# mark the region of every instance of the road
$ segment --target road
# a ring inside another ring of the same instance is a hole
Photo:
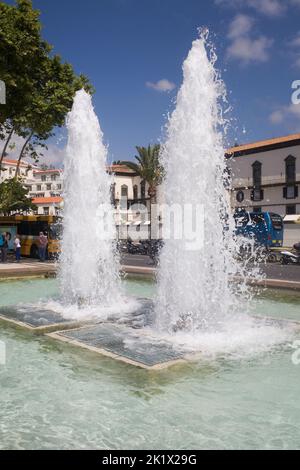
[[[281,265],[277,263],[269,263],[267,264],[262,266],[263,271],[264,271],[269,279],[280,279],[300,282],[300,265]]]
[[[266,264],[262,264],[261,268],[266,275],[270,279],[280,279],[300,282],[300,265],[281,265],[278,263],[270,263]],[[129,266],[133,266],[146,267],[153,266],[153,264],[149,257],[143,255],[139,255],[123,254],[121,260],[122,264]]]
[[[56,269],[56,265],[52,262],[40,263],[36,260],[26,258],[22,260],[20,264],[14,262],[12,257],[7,264],[0,263],[0,278],[5,278],[5,277],[30,275],[49,274],[55,273]],[[268,279],[300,282],[300,265],[281,265],[278,263],[270,263],[266,264],[262,264],[261,268]],[[127,272],[134,272],[134,270],[129,268],[151,268],[155,267],[149,256],[134,254],[122,254],[121,259],[121,264],[128,267]],[[141,269],[137,269],[137,272],[142,271]],[[145,271],[153,271],[149,269]]]

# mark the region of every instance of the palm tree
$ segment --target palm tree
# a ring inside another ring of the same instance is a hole
[[[157,186],[162,182],[164,171],[159,159],[160,147],[159,143],[152,146],[144,147],[137,146],[138,156],[134,156],[137,162],[126,161],[122,162],[140,176],[142,180],[148,183],[148,194],[150,198],[150,201],[156,202]]]

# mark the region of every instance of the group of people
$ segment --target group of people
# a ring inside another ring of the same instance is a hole
[[[0,246],[1,258],[1,262],[3,263],[7,261],[8,245],[11,238],[11,234],[8,232],[2,232],[4,233],[0,234]]]
[[[9,243],[11,239],[11,232],[4,232],[1,234],[0,232],[0,252],[1,256],[0,259],[2,263],[7,263],[7,257],[9,249]],[[48,240],[47,236],[42,232],[40,232],[38,240],[39,258],[43,263],[46,259]],[[19,263],[21,259],[21,242],[20,237],[16,234],[14,238],[13,247],[14,245],[15,256],[16,262]]]

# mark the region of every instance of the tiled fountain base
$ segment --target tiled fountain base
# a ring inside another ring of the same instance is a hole
[[[33,305],[24,305],[0,307],[0,320],[4,321],[37,333],[43,333],[57,340],[63,341],[133,365],[149,369],[161,369],[184,360],[184,352],[174,350],[172,344],[151,336],[147,328],[153,321],[153,306],[152,301],[145,299],[139,299],[140,307],[131,313],[119,318],[115,317],[109,318],[105,321],[94,318],[86,322],[66,319],[58,312]]]
[[[33,306],[25,305],[23,306],[9,306],[0,308],[0,320],[2,320],[35,332],[42,333],[64,329],[78,327],[82,322],[80,323],[74,320],[66,319],[57,312],[47,309],[40,308]]]
[[[61,331],[47,334],[50,337],[79,346],[126,363],[147,369],[161,369],[185,361],[185,356],[184,352],[174,350],[172,344],[164,341],[160,341],[154,338],[144,329],[134,329],[125,325],[108,323],[92,325],[66,331]]]
[[[33,304],[26,304],[22,305],[18,305],[6,306],[0,307],[0,320],[2,320],[27,329],[42,333],[53,331],[62,330],[77,327],[88,324],[92,324],[103,323],[100,317],[91,317],[85,320],[66,319],[59,312]],[[120,322],[125,325],[128,325],[135,329],[150,325],[152,323],[153,309],[153,304],[151,300],[140,298],[142,299],[138,299],[140,305],[139,308],[119,318],[116,316],[107,317],[106,321],[115,322]]]
[[[38,333],[44,333],[57,340],[63,341],[115,359],[130,364],[147,369],[161,369],[177,363],[181,363],[196,357],[196,355],[189,355],[181,350],[176,350],[172,344],[155,336],[151,335],[151,331],[148,327],[153,323],[153,305],[151,301],[146,299],[140,299],[140,308],[120,318],[115,317],[109,318],[105,321],[94,318],[84,322],[66,319],[57,312],[33,305],[0,307],[0,319]],[[257,321],[263,321],[268,324],[276,324],[280,326],[289,325],[294,328],[299,328],[299,322],[276,318],[254,316]]]

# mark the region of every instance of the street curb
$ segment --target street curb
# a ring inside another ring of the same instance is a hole
[[[42,266],[38,265],[35,267],[28,267],[24,266],[24,269],[18,267],[6,269],[0,269],[0,281],[3,281],[13,279],[26,279],[44,277],[55,277],[57,270],[57,265],[52,265]],[[266,278],[258,280],[249,279],[247,283],[254,286],[270,288],[287,289],[289,290],[300,291],[300,282],[288,280],[278,279]],[[151,279],[156,279],[156,268],[154,267],[135,266],[127,265],[122,265],[121,270],[121,274],[123,273],[125,277],[137,277]],[[232,280],[240,281],[240,278],[236,278]]]

